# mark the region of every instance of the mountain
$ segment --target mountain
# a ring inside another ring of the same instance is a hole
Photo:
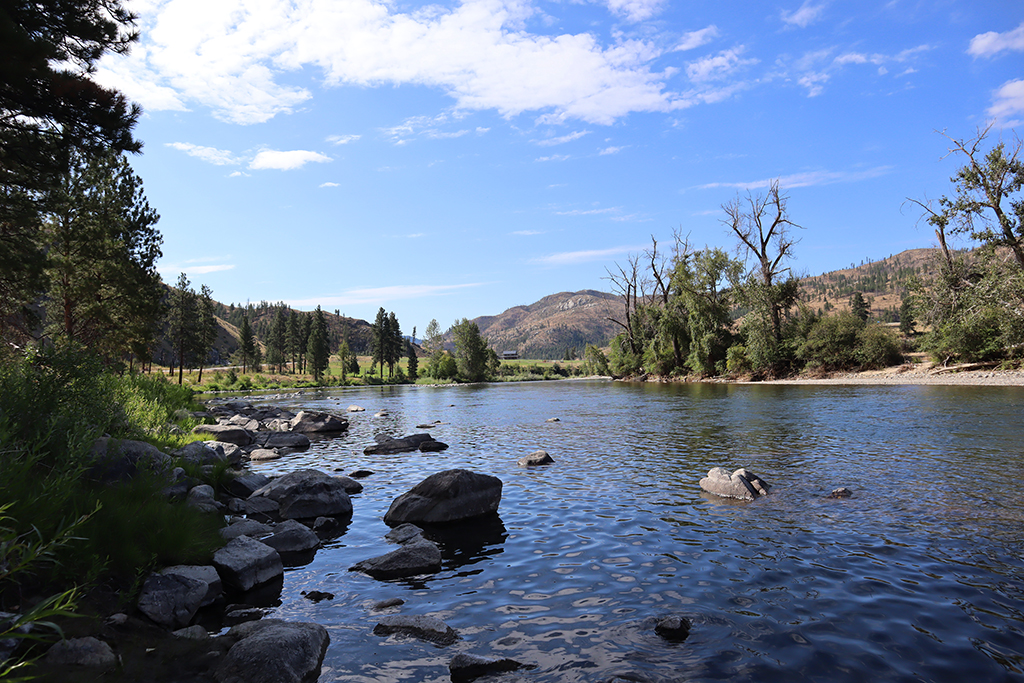
[[[516,351],[521,358],[542,359],[561,359],[573,348],[580,357],[588,343],[604,348],[622,328],[607,319],[622,315],[622,299],[614,294],[592,290],[575,292],[564,292],[547,296],[532,304],[510,308],[498,315],[480,317],[473,320],[493,348],[500,354],[506,351]]]

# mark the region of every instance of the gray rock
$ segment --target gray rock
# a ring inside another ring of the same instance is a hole
[[[212,434],[218,441],[233,444],[237,446],[246,446],[253,443],[253,434],[249,431],[240,427],[232,425],[199,425],[193,429],[193,433],[202,434]]]
[[[655,625],[655,632],[659,635],[667,640],[678,642],[685,640],[689,635],[691,627],[691,622],[685,617],[678,615],[671,615],[660,618]]]
[[[59,641],[51,647],[45,656],[45,660],[48,664],[62,666],[69,665],[100,669],[111,669],[117,666],[118,660],[110,646],[94,637],[75,638]]]
[[[240,607],[226,609],[223,621],[225,625],[231,626],[239,624],[261,620],[265,614],[263,610],[259,608],[250,606]]]
[[[555,423],[560,422],[560,418],[556,417],[551,417],[553,418],[549,418],[544,422],[551,423]]]
[[[226,460],[225,453],[223,447],[219,449],[212,444],[226,444],[226,442],[206,441],[195,441],[173,452],[172,456],[184,462],[196,465],[216,464]],[[233,444],[227,444],[237,451],[238,447]]]
[[[542,450],[538,450],[522,457],[518,461],[518,465],[522,467],[528,467],[545,465],[554,463],[554,461],[546,451]]]
[[[346,476],[335,475],[334,479],[338,480],[342,485],[345,491],[350,495],[361,493],[364,489],[363,485],[353,479]]]
[[[381,434],[374,436],[376,444],[365,448],[363,454],[395,454],[423,450],[425,445],[427,450],[445,450],[447,445],[434,440],[429,433],[419,433],[400,438],[395,438]]]
[[[187,504],[203,512],[217,512],[219,507],[215,498],[212,486],[203,484],[194,487],[190,490],[186,499]]]
[[[214,554],[213,563],[226,586],[238,591],[244,592],[258,585],[283,575],[283,565],[279,554],[275,549],[247,536],[238,536]]]
[[[449,665],[450,679],[455,682],[469,681],[483,676],[512,671],[524,668],[532,668],[517,661],[506,658],[493,658],[480,656],[467,653],[459,653],[454,656]]]
[[[354,478],[364,478],[373,475],[374,473],[373,471],[365,469],[358,469],[349,473],[349,477]]]
[[[169,576],[182,576],[203,582],[206,586],[206,592],[201,602],[200,608],[211,604],[223,593],[223,586],[219,575],[215,567],[211,565],[178,565],[165,568],[159,572],[160,575]]]
[[[258,432],[255,438],[255,443],[265,449],[276,449],[285,448],[297,450],[304,450],[309,448],[311,444],[310,440],[305,434],[289,432]]]
[[[280,515],[280,505],[277,501],[267,498],[258,496],[256,497],[251,497],[245,501],[245,513],[250,517],[254,517],[262,519],[277,519]]]
[[[249,453],[249,460],[255,462],[268,461],[278,459],[284,454],[275,449],[262,448],[258,448]]]
[[[385,535],[385,539],[392,543],[401,544],[405,544],[423,539],[422,530],[418,526],[407,523],[396,527],[391,530]]]
[[[264,497],[278,502],[280,506],[279,514],[284,519],[302,519],[323,516],[350,517],[352,513],[352,505],[343,483],[336,478],[318,470],[305,469],[295,471],[278,478],[256,491],[250,499]]]
[[[155,622],[169,629],[177,629],[188,626],[207,594],[209,586],[206,582],[185,575],[174,575],[150,574],[144,582],[137,604],[139,610]]]
[[[248,472],[234,477],[227,482],[226,488],[229,493],[240,498],[247,498],[258,489],[267,484],[271,481],[270,477],[258,473]]]
[[[89,477],[104,482],[127,481],[144,472],[160,474],[170,482],[172,478],[171,458],[151,444],[138,441],[113,439],[109,437],[101,437],[94,442],[90,455],[93,463],[88,470]]]
[[[476,473],[463,469],[453,469],[430,475],[410,490],[393,501],[383,521],[391,527],[407,522],[443,523],[495,513],[499,506],[502,489],[502,480],[492,476]]]
[[[214,676],[218,683],[314,683],[320,676],[322,662],[330,641],[328,631],[320,624],[304,623],[287,623],[277,620],[266,620],[239,625],[232,628],[228,635],[243,635],[229,650],[221,666],[215,671]]]
[[[710,470],[707,477],[700,479],[700,486],[705,491],[719,496],[744,500],[753,500],[761,496],[767,495],[769,487],[761,478],[745,469],[739,469],[731,474],[724,468],[717,467]]]
[[[241,400],[232,400],[224,403],[221,407],[225,410],[231,413],[251,413],[255,411],[254,407],[248,402]]]
[[[841,487],[834,490],[827,496],[828,498],[837,499],[849,498],[852,497],[853,493],[849,488]]]
[[[423,616],[390,615],[382,617],[374,628],[372,633],[382,636],[397,634],[409,636],[430,642],[440,646],[452,645],[459,638],[458,634],[442,620],[435,617]]]
[[[317,517],[314,521],[312,529],[320,538],[328,538],[333,536],[341,529],[342,523],[336,517]]]
[[[259,539],[273,533],[273,529],[269,526],[253,519],[243,519],[238,521],[234,522],[220,530],[221,537],[228,541],[243,535]]]
[[[377,611],[397,607],[405,604],[404,599],[398,598],[391,598],[373,603],[372,610]]]
[[[271,536],[264,538],[261,542],[275,549],[280,553],[301,553],[316,549],[320,546],[320,540],[314,532],[304,525],[294,520],[289,519],[275,527]]]
[[[193,640],[201,640],[208,639],[210,636],[208,632],[203,626],[196,624],[196,625],[173,631],[172,635],[179,638]]]
[[[259,420],[243,415],[235,415],[227,420],[224,424],[226,424],[240,427],[248,431],[253,432],[258,431],[260,427],[260,423]]]
[[[301,411],[290,421],[291,431],[303,433],[335,433],[345,431],[350,427],[347,419],[335,416],[324,412]]]
[[[437,545],[424,539],[414,542],[408,543],[389,553],[362,561],[350,567],[350,571],[359,571],[365,573],[374,578],[383,580],[401,578],[430,573],[435,573],[441,569],[441,554]]]
[[[8,612],[0,612],[0,633],[10,633],[11,635],[24,636],[28,635],[32,630],[34,626],[32,622],[24,623],[18,626],[14,626],[22,617],[22,615]],[[7,638],[0,638],[0,664],[10,657],[22,642],[24,638],[16,637],[9,637]]]
[[[364,412],[366,408],[364,408],[355,404],[351,405],[347,408],[347,412]]]

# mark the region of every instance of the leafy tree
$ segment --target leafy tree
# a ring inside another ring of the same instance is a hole
[[[821,319],[812,329],[798,350],[796,355],[810,367],[830,371],[840,370],[854,367],[859,363],[856,354],[859,334],[866,324],[860,317],[851,312],[841,312]]]
[[[155,265],[161,254],[160,246],[162,239],[155,227],[159,217],[146,200],[140,181],[123,156],[105,154],[87,159],[76,155],[72,169],[52,191],[43,233],[48,255],[46,270],[50,284],[47,300],[48,332],[53,336],[81,343],[108,356],[120,355],[133,347],[147,346],[154,334],[162,293]]]
[[[344,383],[349,370],[350,356],[352,355],[348,344],[347,339],[343,339],[339,347],[337,355],[338,355],[340,363],[342,383]]]
[[[178,365],[178,383],[183,384],[183,368],[187,360],[198,345],[199,328],[197,324],[199,316],[199,303],[195,293],[192,289],[186,274],[182,272],[171,294],[168,316],[168,334]]]
[[[588,374],[594,375],[605,376],[611,375],[607,358],[601,349],[592,344],[588,344],[585,349],[584,354],[584,365]]]
[[[485,381],[488,377],[488,349],[486,340],[481,336],[479,328],[476,323],[464,318],[453,326],[452,331],[455,344],[455,358],[458,375],[460,379],[470,382]]]
[[[423,348],[428,358],[427,373],[430,377],[443,378],[438,373],[441,359],[444,349],[443,335],[436,319],[432,319],[426,329],[423,344]]]
[[[728,291],[729,283],[737,280],[743,268],[742,263],[731,258],[721,249],[706,248],[700,251],[687,254],[676,263],[672,276],[672,290],[677,308],[685,314],[685,325],[689,351],[685,364],[692,373],[706,375],[717,374],[719,363],[725,360],[728,346],[732,336],[729,330],[731,323],[731,298]]]
[[[869,314],[869,307],[861,292],[858,291],[853,293],[850,299],[851,312],[863,321],[867,321]]]
[[[754,370],[775,373],[781,371],[786,361],[786,355],[783,343],[783,317],[796,302],[800,283],[790,272],[787,262],[791,259],[795,241],[788,230],[796,225],[788,218],[788,197],[780,190],[778,181],[772,181],[765,196],[748,194],[745,200],[738,198],[722,206],[728,218],[723,221],[737,239],[741,248],[754,257],[756,263],[743,279],[735,284],[739,302],[750,309],[743,322],[747,355]]]
[[[457,377],[459,373],[456,359],[449,351],[442,350],[437,357],[435,373],[432,376],[438,379],[453,379]]]
[[[247,314],[243,314],[241,326],[239,328],[239,343],[240,347],[239,351],[242,364],[242,370],[243,374],[246,372],[247,366],[254,363],[257,347],[250,323],[249,318]]]
[[[96,62],[106,53],[125,53],[134,39],[134,16],[116,0],[69,0],[65,2],[8,0],[0,11],[0,64],[3,86],[0,90],[0,288],[0,337],[25,336],[30,318],[27,306],[43,288],[47,246],[40,233],[44,223],[39,219],[50,192],[70,170],[72,155],[94,156],[102,152],[138,152],[142,145],[130,133],[142,111],[115,91],[102,88],[91,79]]]
[[[312,314],[311,332],[309,337],[307,354],[310,372],[317,383],[322,381],[324,373],[328,368],[330,355],[328,326],[323,312],[319,305]]]

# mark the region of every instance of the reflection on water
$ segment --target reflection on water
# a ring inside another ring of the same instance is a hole
[[[672,385],[557,382],[490,386],[373,388],[316,393],[277,401],[285,406],[341,411],[354,402],[368,410],[348,415],[353,427],[345,436],[315,441],[312,449],[252,468],[269,474],[309,466],[340,473],[369,468],[350,526],[304,566],[288,568],[276,617],[322,622],[332,635],[321,681],[448,681],[447,663],[457,651],[513,658],[538,667],[506,678],[526,681],[687,680],[786,681],[805,678],[839,681],[917,680],[992,681],[1024,678],[1024,528],[1022,391],[1014,388]],[[393,499],[433,472],[459,466],[497,476],[505,483],[499,513],[481,524],[426,530],[444,551],[442,572],[412,581],[377,581],[347,570],[354,563],[390,550],[382,517]],[[396,596],[406,603],[387,612],[437,615],[458,630],[463,639],[444,649],[413,640],[372,636],[375,602]],[[713,466],[749,467],[773,485],[772,495],[752,504],[703,496],[696,482]],[[440,454],[362,455],[377,432],[400,436],[439,419],[431,434],[452,447]],[[695,624],[685,643],[670,643],[653,634],[652,618],[669,613],[685,613]],[[552,454],[554,466],[518,468],[517,458],[540,447]],[[328,591],[335,599],[314,604],[300,596],[302,590]],[[854,498],[839,500],[824,497],[839,485],[854,489]]]

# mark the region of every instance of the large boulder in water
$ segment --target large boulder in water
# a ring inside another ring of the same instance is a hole
[[[325,412],[301,411],[290,421],[290,431],[304,433],[335,433],[347,430],[350,425],[346,418],[338,417]]]
[[[280,504],[279,515],[284,519],[300,519],[322,517],[350,517],[352,513],[352,505],[346,489],[346,482],[318,470],[306,469],[294,471],[278,478],[254,492],[251,498],[266,497]]]
[[[214,436],[217,441],[224,442],[240,446],[249,446],[253,441],[253,433],[243,428],[232,425],[199,425],[193,429],[193,433],[200,434],[210,434]]]
[[[442,558],[440,550],[436,544],[421,537],[417,541],[405,544],[396,550],[383,555],[362,561],[350,567],[350,571],[359,571],[377,579],[393,579],[439,572],[442,565]]]
[[[754,473],[742,468],[730,474],[725,468],[717,467],[710,470],[707,477],[700,479],[700,486],[705,491],[719,496],[744,500],[752,500],[768,494],[769,485]]]
[[[322,625],[310,623],[288,623],[278,620],[252,621],[232,628],[227,635],[238,640],[229,650],[222,663],[213,674],[218,683],[313,683],[319,679],[323,659],[330,641],[329,634]]]
[[[501,499],[502,481],[496,477],[461,469],[453,469],[440,472],[429,476],[407,492],[394,500],[384,518],[386,524],[393,526],[405,523],[444,523],[496,513]]]
[[[364,454],[395,454],[414,451],[429,452],[438,452],[448,448],[447,444],[437,441],[428,433],[419,433],[400,438],[395,438],[381,434],[374,436],[376,445],[364,448]]]

